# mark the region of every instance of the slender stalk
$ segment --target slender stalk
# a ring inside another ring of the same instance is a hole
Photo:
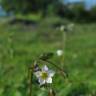
[[[31,93],[32,89],[32,70],[30,70],[30,86],[29,84],[30,91],[29,96],[32,96],[32,91]]]
[[[50,88],[48,94],[48,96],[56,96],[56,94],[53,89]]]
[[[65,57],[64,59],[65,54],[65,50],[66,42],[66,32],[64,31],[62,31],[62,43],[61,44],[63,52],[64,50],[63,55],[61,59],[61,64],[63,67],[64,61]]]
[[[32,82],[33,76],[34,64],[33,66],[28,68],[28,76],[29,80],[28,84],[29,84],[28,96],[32,96]]]
[[[14,32],[12,33],[11,33],[8,39],[9,46],[10,58],[12,59],[14,54],[13,45],[13,44],[12,40],[13,42],[12,37],[14,36]]]

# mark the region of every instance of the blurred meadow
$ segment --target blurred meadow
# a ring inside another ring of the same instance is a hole
[[[46,18],[41,18],[41,13],[34,15],[33,14],[24,16],[24,15],[19,14],[21,15],[16,14],[15,18],[19,19],[15,22],[14,16],[2,17],[0,17],[0,96],[28,96],[27,93],[28,88],[27,81],[28,69],[27,69],[30,64],[33,64],[34,60],[38,58],[42,53],[48,52],[52,52],[55,54],[51,60],[56,64],[60,66],[67,72],[68,76],[68,78],[63,78],[57,72],[53,79],[53,85],[57,95],[55,96],[96,96],[96,22],[92,21],[93,22],[81,22],[78,20],[71,20],[67,18],[62,18],[56,15],[46,16]],[[62,58],[55,55],[57,50],[62,48],[63,44],[62,43],[63,36],[61,31],[57,28],[56,23],[58,26],[58,23],[63,24],[74,24],[74,27],[72,31],[66,32],[65,33],[66,37],[64,49],[64,60],[63,64],[60,65],[60,60],[58,59]],[[40,89],[34,82],[33,86],[32,91],[33,96],[47,96],[43,88]],[[26,23],[22,23],[22,19],[31,21],[31,24],[30,22]],[[55,70],[56,72],[56,68],[53,68],[55,67],[48,65]]]

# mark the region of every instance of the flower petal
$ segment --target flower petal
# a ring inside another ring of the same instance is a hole
[[[48,72],[48,76],[51,77],[53,77],[55,73],[53,70],[49,70]]]
[[[36,71],[38,72],[34,72],[34,74],[38,79],[41,75],[41,71]]]
[[[42,69],[42,71],[48,71],[48,67],[45,65]]]
[[[40,77],[39,80],[40,85],[42,85],[46,83],[44,79],[43,81]]]
[[[48,83],[52,83],[52,77],[51,79],[50,77],[46,79],[47,84]]]

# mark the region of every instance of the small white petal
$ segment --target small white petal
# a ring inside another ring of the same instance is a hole
[[[52,83],[52,77],[51,79],[50,77],[46,79],[47,84],[48,83]]]
[[[51,77],[53,77],[55,73],[54,71],[50,70],[48,72],[48,76]]]
[[[42,71],[48,71],[48,67],[45,65],[42,69]]]
[[[44,79],[43,81],[40,77],[39,80],[40,85],[42,85],[46,83]]]
[[[39,71],[35,72],[34,74],[38,79],[41,75],[41,72]]]

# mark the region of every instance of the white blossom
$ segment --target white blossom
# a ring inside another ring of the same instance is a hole
[[[57,52],[56,52],[58,56],[62,56],[63,54],[63,50],[59,50],[61,49],[57,50]]]
[[[62,25],[60,27],[60,31],[64,31],[65,27],[66,26]]]
[[[37,77],[40,84],[41,85],[43,85],[47,83],[52,83],[52,77],[54,76],[55,72],[51,70],[50,71],[46,65],[41,69],[43,70],[39,71],[38,71],[34,73],[36,77]]]

